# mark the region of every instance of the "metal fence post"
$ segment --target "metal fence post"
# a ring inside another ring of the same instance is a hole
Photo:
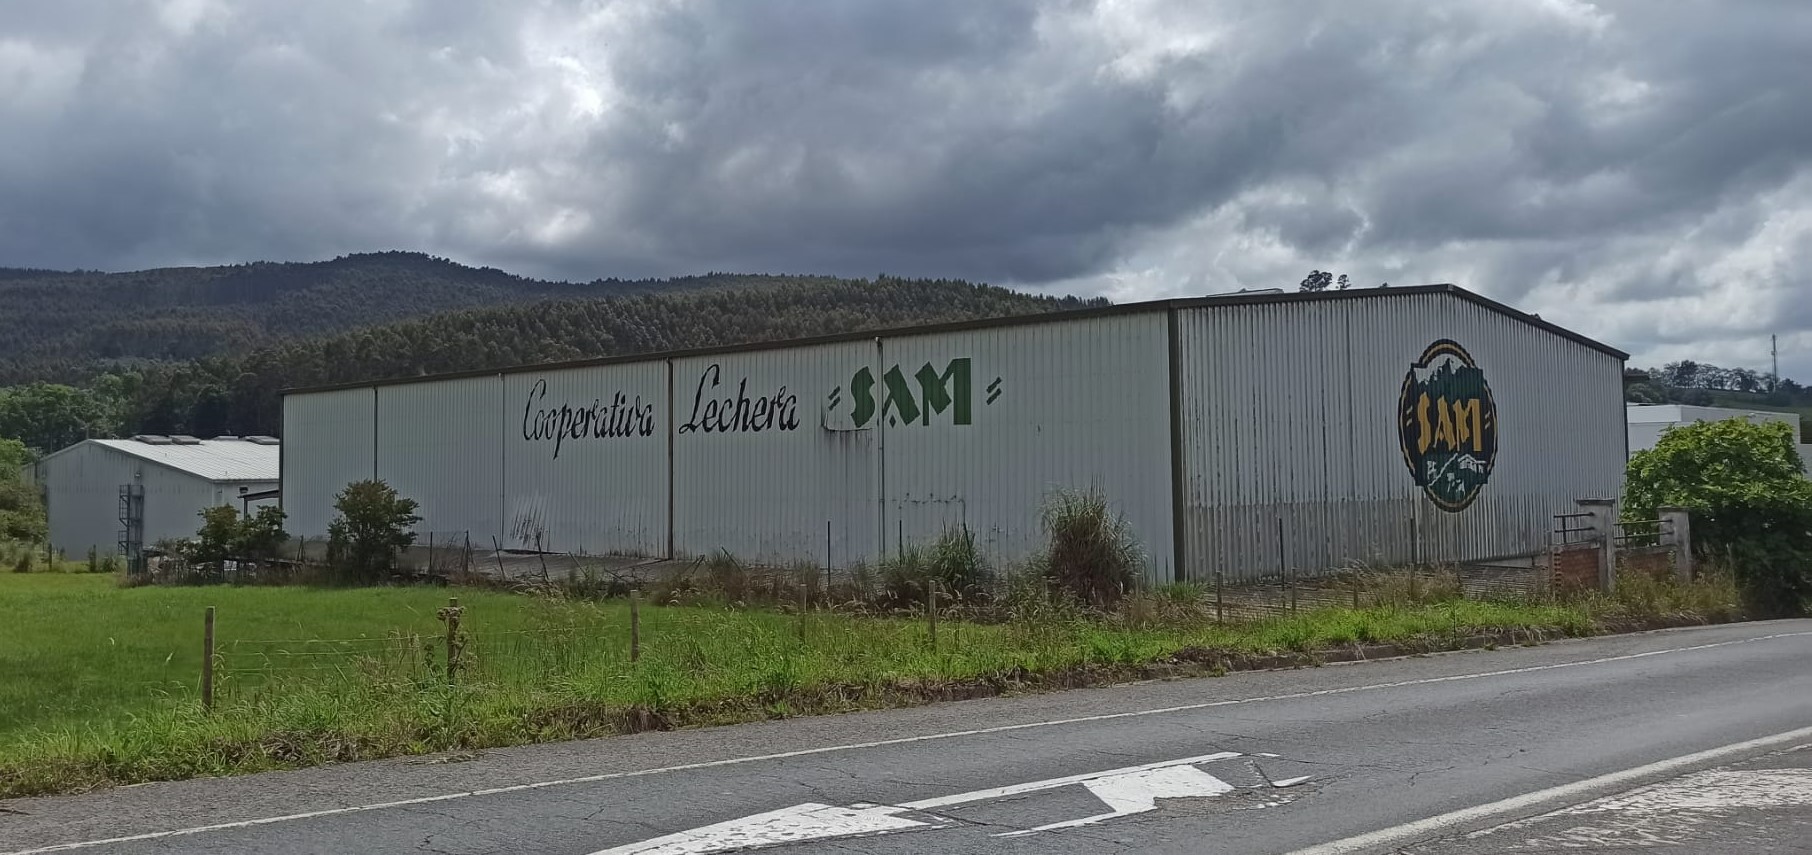
[[[1215,571],[1215,599],[1216,619],[1217,623],[1224,623],[1224,571],[1218,567]]]
[[[201,682],[202,705],[204,712],[211,713],[214,705],[215,671],[215,626],[216,608],[210,605],[206,610],[204,620],[204,658],[202,663]]]

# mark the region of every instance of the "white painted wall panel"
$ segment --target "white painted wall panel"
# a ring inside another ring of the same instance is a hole
[[[1452,295],[1435,293],[1300,303],[1186,309],[1180,317],[1183,375],[1186,544],[1190,576],[1206,580],[1218,569],[1234,580],[1277,574],[1281,565],[1313,571],[1356,562],[1479,558],[1543,548],[1554,513],[1569,512],[1578,497],[1618,497],[1622,487],[1624,434],[1620,360]],[[1457,513],[1442,512],[1414,483],[1398,444],[1398,397],[1406,373],[1429,343],[1452,338],[1468,350],[1491,386],[1498,413],[1498,452],[1490,479],[1472,505]]]
[[[377,476],[420,505],[418,530],[424,543],[429,532],[448,537],[464,531],[475,545],[490,546],[492,538],[503,533],[503,520],[504,390],[502,375],[417,384],[384,386],[377,388]]]
[[[673,360],[675,536],[678,554],[703,557],[721,549],[749,560],[776,563],[833,561],[838,567],[877,558],[882,521],[877,507],[878,429],[858,429],[851,419],[857,396],[850,383],[859,371],[876,367],[876,346],[872,340],[763,351],[684,358]]]
[[[375,445],[376,389],[361,388],[285,396],[281,458],[282,506],[287,515],[286,528],[294,537],[324,538],[334,514],[334,497],[350,483],[376,477]]]
[[[501,403],[487,412],[501,423],[503,481],[501,512],[504,548],[592,554],[665,555],[668,537],[667,430],[670,419],[665,362],[655,361],[504,375]]]
[[[1053,491],[1062,488],[1099,491],[1125,516],[1148,554],[1153,581],[1168,581],[1172,575],[1167,317],[1163,311],[1094,319],[893,338],[883,341],[884,372],[892,372],[904,406],[890,404],[884,414],[886,533],[891,540],[926,546],[947,529],[970,528],[980,548],[998,565],[1022,561],[1045,545],[1038,512]],[[969,424],[958,423],[965,403]]]

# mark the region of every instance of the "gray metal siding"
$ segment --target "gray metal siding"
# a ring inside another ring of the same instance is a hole
[[[286,528],[293,536],[323,538],[334,515],[335,496],[352,482],[376,477],[376,390],[371,387],[285,397],[283,411],[282,506],[287,515]],[[458,465],[458,461],[445,461],[445,465]]]
[[[750,560],[773,563],[832,561],[842,567],[879,558],[877,498],[880,434],[875,430],[843,430],[837,420],[852,404],[851,377],[862,368],[875,364],[875,343],[859,341],[825,345],[673,360],[675,547],[680,556],[706,556],[720,549]]]
[[[1530,551],[1544,545],[1552,514],[1570,510],[1575,498],[1618,496],[1622,481],[1621,360],[1442,293],[1371,300],[1185,310],[1182,314],[1186,558],[1192,578],[1252,579],[1277,573],[1285,566],[1312,572],[1359,562],[1463,559]],[[1415,485],[1399,448],[1397,406],[1404,375],[1431,341],[1453,339],[1467,348],[1490,382],[1498,413],[1498,453],[1490,479],[1472,505],[1457,514],[1440,511]]]
[[[1358,299],[1212,304],[825,342],[289,395],[285,404],[284,503],[297,533],[322,533],[335,491],[375,471],[424,503],[425,529],[492,531],[506,547],[684,557],[720,551],[759,562],[866,563],[965,525],[997,564],[1020,562],[1042,545],[1037,509],[1054,488],[1099,489],[1128,520],[1150,557],[1153,582],[1173,579],[1179,542],[1188,576],[1203,580],[1218,568],[1240,579],[1363,561],[1474,557],[1525,551],[1544,543],[1550,516],[1586,496],[1616,496],[1621,490],[1624,430],[1618,357],[1452,292],[1420,290]],[[1398,446],[1398,394],[1410,365],[1437,338],[1463,343],[1492,384],[1499,422],[1496,466],[1478,499],[1458,514],[1440,511],[1416,488]],[[561,409],[636,413],[628,429],[591,419],[579,428]],[[966,378],[967,425],[957,419]]]
[[[1045,546],[1039,510],[1058,489],[1099,492],[1128,522],[1147,556],[1152,581],[1169,581],[1173,563],[1170,514],[1167,315],[1156,312],[1059,323],[884,339],[882,361],[919,392],[920,418],[912,423],[890,419],[884,424],[886,472],[884,509],[888,539],[923,546],[945,531],[967,527],[984,553],[998,566],[1023,561]],[[915,377],[949,374],[957,360],[966,360],[970,425],[957,424],[954,410],[930,412]]]
[[[501,424],[502,459],[502,543],[507,548],[595,554],[663,555],[668,544],[667,462],[669,417],[666,364],[660,361],[504,375],[501,409],[475,408],[470,418]],[[496,480],[486,496],[475,481],[475,501],[496,501]]]
[[[466,532],[475,544],[490,545],[490,538],[502,532],[502,504],[499,490],[503,472],[503,424],[493,416],[501,403],[502,377],[452,380],[431,385],[384,386],[376,389],[376,476],[418,503],[421,522],[415,527],[424,543],[429,532],[452,537]]]

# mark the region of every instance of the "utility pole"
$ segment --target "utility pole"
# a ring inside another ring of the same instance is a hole
[[[1778,335],[1771,333],[1771,348],[1772,370],[1769,392],[1777,391],[1780,380],[1778,357]]]

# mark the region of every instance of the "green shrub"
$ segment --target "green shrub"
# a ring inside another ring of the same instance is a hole
[[[329,562],[335,566],[347,581],[370,583],[381,581],[391,570],[397,553],[413,544],[416,537],[411,528],[422,520],[415,512],[419,506],[415,500],[402,497],[389,485],[379,479],[351,483],[336,497],[335,506],[338,515],[329,525]]]
[[[1098,492],[1059,490],[1050,497],[1042,511],[1041,521],[1049,540],[1045,550],[1033,563],[1049,584],[1080,602],[1099,608],[1110,608],[1139,583],[1145,559],[1143,550],[1125,519],[1112,511],[1106,498]]]
[[[1653,449],[1640,451],[1631,456],[1626,481],[1625,514],[1634,519],[1654,519],[1664,507],[1681,507],[1691,511],[1693,546],[1701,559],[1726,563],[1733,571],[1749,613],[1760,618],[1803,614],[1812,598],[1812,482],[1805,478],[1790,426],[1776,421],[1758,425],[1734,419],[1676,427],[1666,431]]]

